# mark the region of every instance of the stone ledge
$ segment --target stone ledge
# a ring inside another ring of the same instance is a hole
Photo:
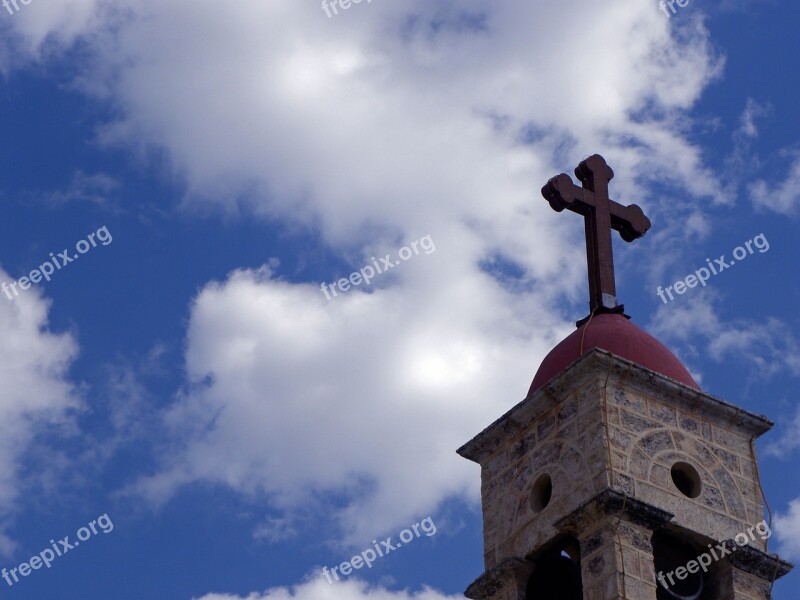
[[[587,523],[598,523],[598,518],[614,514],[621,514],[628,518],[631,522],[642,525],[654,530],[673,520],[674,514],[634,498],[628,497],[617,491],[608,489],[599,493],[568,515],[555,522],[554,526],[561,531],[575,535],[584,529]]]
[[[654,390],[669,397],[674,408],[705,416],[708,420],[738,429],[754,439],[772,429],[773,423],[764,416],[755,414],[703,392],[692,388],[604,350],[594,348],[585,354],[534,393],[521,401],[457,450],[458,455],[480,464],[499,448],[504,438],[517,434],[528,426],[532,419],[566,399],[570,393],[591,381],[599,373],[606,376],[612,372],[619,377],[623,376],[643,390]]]
[[[507,558],[494,567],[486,571],[473,582],[463,594],[472,600],[487,600],[496,596],[510,585],[515,585],[524,593],[525,587],[534,567],[532,562],[518,558]]]
[[[781,559],[777,555],[769,554],[751,546],[745,545],[732,552],[726,557],[732,566],[769,582],[773,582],[787,574],[793,568],[793,564]],[[724,544],[729,549],[738,545],[732,540],[725,540]]]

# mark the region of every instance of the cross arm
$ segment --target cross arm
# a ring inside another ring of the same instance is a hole
[[[570,176],[566,172],[551,178],[541,191],[544,197],[555,211],[560,212],[566,208],[585,216],[589,214],[596,205],[594,192],[574,184]],[[612,229],[617,230],[625,242],[630,242],[641,237],[649,230],[651,223],[638,205],[634,204],[626,206],[609,199]]]

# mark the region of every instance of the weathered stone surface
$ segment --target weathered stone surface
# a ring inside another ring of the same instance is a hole
[[[472,583],[463,594],[472,600],[524,600],[524,594],[528,579],[534,567],[533,563],[517,558],[510,558],[503,561],[495,567],[487,571]]]
[[[761,495],[758,484],[756,481],[746,479],[746,478],[735,476],[733,478],[736,483],[737,487],[741,493],[742,497],[745,502],[750,501],[748,502],[760,503],[761,499]]]
[[[577,415],[579,411],[579,404],[577,399],[572,399],[562,404],[557,415],[559,421],[562,425]]]
[[[486,461],[482,466],[482,475],[490,479],[495,476],[507,467],[509,463],[508,454],[504,448],[499,450]]]
[[[661,465],[656,464],[652,468],[650,475],[650,482],[658,486],[667,486],[670,479],[670,469],[667,468]]]
[[[535,432],[531,432],[523,436],[511,446],[506,460],[510,461],[514,461],[528,455],[528,453],[536,447],[536,441],[537,437]]]
[[[735,598],[747,600],[770,600],[770,586],[769,582],[739,570],[735,568],[733,576],[733,583]]]
[[[674,443],[669,431],[665,430],[662,430],[645,435],[638,444],[649,456],[653,456],[665,450],[674,448]]]
[[[649,407],[650,417],[661,426],[665,425],[672,427],[676,427],[677,421],[677,412],[675,408],[669,406],[665,406],[657,403],[651,403]]]
[[[628,462],[628,471],[633,477],[642,480],[646,480],[649,476],[651,462],[647,455],[639,448],[634,448],[631,453],[630,459]]]
[[[629,434],[616,428],[610,428],[610,439],[613,446],[622,450],[627,450],[631,445],[633,437]]]
[[[555,416],[549,415],[538,424],[537,429],[537,434],[539,439],[542,440],[546,439],[555,429],[555,425],[556,421]]]
[[[725,449],[718,447],[713,447],[713,452],[725,466],[728,471],[732,473],[739,474],[740,470],[738,457],[734,454],[725,450]]]
[[[641,578],[641,572],[639,564],[639,556],[636,551],[628,548],[622,548],[623,556],[623,564],[625,573],[637,578]]]
[[[721,492],[717,488],[705,485],[700,498],[704,505],[717,511],[724,512],[725,508],[725,505],[723,501]]]
[[[725,448],[737,454],[747,456],[751,454],[750,445],[750,438],[744,435],[735,433],[719,425],[712,424],[713,440],[718,446]]]
[[[792,564],[753,546],[747,545],[738,548],[735,553],[730,555],[730,562],[738,570],[753,576],[759,579],[771,582],[785,575],[793,568]]]
[[[697,440],[692,440],[692,446],[690,451],[700,462],[705,468],[712,468],[717,462],[716,458],[708,448],[702,443]]]
[[[679,424],[680,429],[685,431],[690,434],[694,435],[698,435],[701,430],[701,426],[699,421],[695,418],[682,414],[678,416]]]
[[[619,472],[614,472],[614,489],[623,493],[631,497],[635,497],[635,482],[634,478]]]
[[[584,557],[589,557],[598,550],[605,545],[611,543],[610,533],[606,530],[602,529],[596,531],[584,539],[581,543],[581,552]]]
[[[629,390],[619,387],[614,388],[613,399],[615,404],[621,407],[625,408],[643,415],[648,415],[645,402],[643,398],[637,395],[632,394]],[[610,384],[609,388],[613,387]]]
[[[511,483],[511,487],[518,492],[522,493],[528,488],[532,479],[533,469],[529,466],[520,465],[520,466],[514,469]]]
[[[622,420],[622,426],[629,431],[636,433],[640,433],[659,428],[660,424],[656,421],[641,417],[631,413],[626,410],[621,410]]]
[[[597,577],[606,571],[607,563],[607,559],[605,553],[599,553],[594,556],[586,560],[586,572],[592,576]]]
[[[581,433],[578,428],[576,419],[572,419],[565,424],[557,424],[558,429],[557,436],[567,439],[573,439]]]
[[[538,472],[542,470],[547,466],[553,464],[558,459],[565,444],[565,441],[559,440],[555,440],[543,445],[538,452],[533,455],[533,467]]]

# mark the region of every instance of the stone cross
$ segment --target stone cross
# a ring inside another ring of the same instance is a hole
[[[590,297],[590,308],[592,312],[623,312],[623,307],[618,305],[616,295],[611,230],[617,230],[624,241],[630,242],[643,236],[652,224],[637,204],[625,206],[609,199],[608,184],[615,174],[602,156],[596,154],[581,162],[575,170],[575,174],[582,184],[582,188],[575,185],[569,175],[563,173],[551,179],[541,190],[544,197],[557,212],[567,209],[584,216]]]

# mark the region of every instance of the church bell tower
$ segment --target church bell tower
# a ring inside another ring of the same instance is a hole
[[[464,592],[471,600],[770,600],[772,583],[793,567],[768,551],[769,523],[765,518],[754,443],[773,423],[703,392],[679,360],[661,343],[631,322],[617,302],[611,248],[611,230],[630,242],[644,235],[651,223],[637,205],[624,206],[608,199],[608,183],[614,174],[600,155],[584,160],[575,171],[580,187],[565,173],[551,179],[541,192],[557,212],[567,209],[585,217],[591,312],[572,333],[550,352],[537,371],[526,398],[457,451],[460,455],[481,465],[485,571]]]

